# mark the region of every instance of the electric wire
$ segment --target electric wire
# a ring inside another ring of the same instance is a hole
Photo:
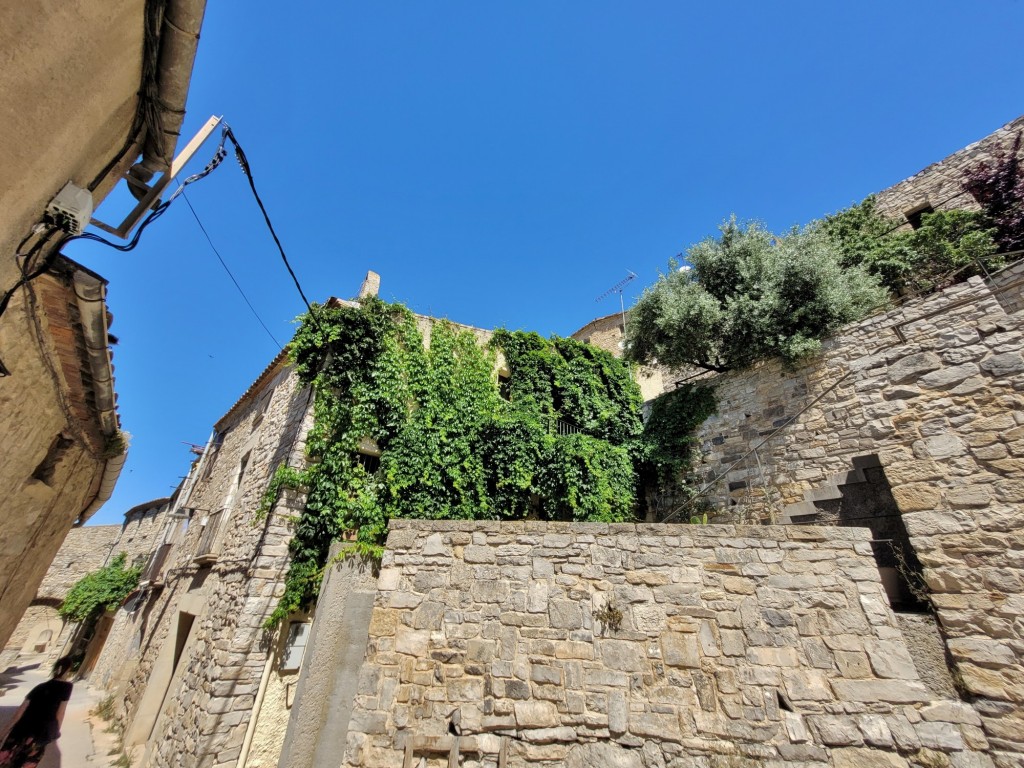
[[[282,350],[282,345],[277,340],[264,322],[245,293],[216,247],[187,195],[183,191],[182,196],[206,239],[211,249],[259,324],[278,348]]]
[[[295,273],[290,264],[280,240],[276,232],[263,202],[257,190],[246,154],[237,140],[230,126],[226,126],[224,130],[224,136],[231,141],[235,149],[236,158],[249,183],[250,188],[288,271],[308,311],[310,319],[317,328],[321,330],[314,314],[313,309],[304,292]]]

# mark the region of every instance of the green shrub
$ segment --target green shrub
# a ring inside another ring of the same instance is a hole
[[[58,613],[64,618],[75,622],[84,622],[96,620],[105,610],[115,610],[138,585],[142,570],[142,565],[125,567],[127,553],[121,552],[106,566],[88,574],[74,584],[58,609]]]

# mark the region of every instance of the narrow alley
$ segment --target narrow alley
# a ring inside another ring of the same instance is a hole
[[[48,747],[40,768],[114,768],[116,757],[108,754],[117,744],[117,736],[105,731],[106,723],[96,716],[90,714],[102,697],[99,692],[89,687],[87,681],[77,681],[63,723],[59,740]],[[0,674],[0,730],[6,731],[9,723],[27,694],[31,689],[49,678],[49,668],[30,661],[22,666],[10,667]]]

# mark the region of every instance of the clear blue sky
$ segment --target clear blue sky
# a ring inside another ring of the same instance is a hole
[[[815,3],[586,2],[341,2],[286,8],[279,3],[208,3],[183,134],[189,136],[212,114],[224,114],[248,153],[258,186],[310,300],[354,296],[367,268],[382,273],[382,298],[404,302],[415,310],[482,327],[508,326],[565,335],[618,307],[614,296],[598,304],[595,298],[633,269],[639,276],[625,296],[629,305],[674,255],[713,231],[728,214],[761,219],[777,232],[854,203],[981,137],[1024,112],[1020,35],[1024,27],[1024,1]],[[74,243],[67,252],[110,280],[117,386],[123,427],[133,435],[129,459],[113,497],[92,521],[115,524],[134,503],[169,494],[189,465],[187,442],[204,443],[212,426],[277,352],[215,259],[183,200],[179,200],[128,255],[91,243]],[[190,198],[220,251],[273,334],[285,344],[303,307],[287,276],[236,163],[230,158],[214,175],[190,188]],[[216,148],[211,142],[193,164],[198,171]],[[115,220],[113,200],[98,213]]]

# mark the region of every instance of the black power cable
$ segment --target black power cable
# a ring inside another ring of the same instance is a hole
[[[311,305],[302,289],[298,279],[288,260],[280,240],[273,226],[268,213],[256,188],[247,156],[229,126],[225,126],[224,135],[234,146],[236,158],[249,183],[250,188],[263,216],[269,230],[280,253],[282,259],[309,313],[309,317],[317,328],[321,330],[315,316]]]
[[[255,309],[216,247],[187,195],[183,191],[182,196],[189,208],[196,222],[206,239],[211,249],[215,255],[241,296],[258,322],[277,347],[281,350],[282,346],[274,336]]]
[[[253,195],[276,245],[286,268],[308,311],[311,320],[318,330],[322,330],[310,304],[289,261],[264,204],[256,188],[248,159],[230,127],[225,123],[218,148],[213,158],[201,172],[187,177],[167,200],[157,204],[136,230],[130,241],[125,244],[117,244],[91,232],[63,237],[43,260],[36,269],[29,271],[29,264],[32,257],[37,254],[57,230],[52,228],[37,242],[26,256],[22,268],[23,275],[0,299],[0,317],[5,312],[14,293],[22,286],[46,272],[54,262],[60,250],[67,244],[76,240],[88,240],[98,242],[121,252],[130,252],[139,244],[142,233],[154,222],[163,215],[178,196],[183,194],[186,187],[204,178],[219,166],[226,156],[225,141],[232,142],[239,165],[246,177]],[[26,236],[22,244],[29,240]],[[264,324],[264,329],[272,336]],[[256,315],[262,326],[262,320]]]

